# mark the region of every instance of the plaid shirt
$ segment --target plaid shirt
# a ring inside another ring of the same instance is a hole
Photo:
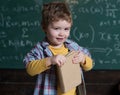
[[[34,95],[57,95],[57,83],[56,70],[56,66],[54,65],[52,65],[51,68],[39,74],[38,75],[35,89],[34,91]],[[49,43],[45,40],[41,41],[43,42],[38,42],[34,48],[28,53],[23,61],[24,61],[25,65],[29,64],[27,63],[33,60],[36,60],[51,56],[53,56],[51,51],[50,51],[48,47],[49,45]],[[90,54],[87,49],[84,48],[79,46],[78,44],[70,40],[66,40],[65,42],[65,46],[70,50],[68,51],[75,50],[81,50],[86,54],[89,56],[90,56]],[[82,79],[84,79],[83,77]],[[84,80],[83,81],[84,83]]]

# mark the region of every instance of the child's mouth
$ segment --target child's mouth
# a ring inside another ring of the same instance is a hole
[[[62,40],[63,42],[64,38],[57,38],[57,40],[61,42]]]

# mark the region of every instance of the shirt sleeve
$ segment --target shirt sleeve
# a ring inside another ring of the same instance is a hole
[[[93,60],[91,59],[92,58],[86,55],[85,58],[86,56],[85,64],[83,64],[81,65],[84,70],[87,71],[92,69],[93,65]]]
[[[50,67],[46,65],[47,58],[43,58],[45,59],[35,60],[34,60],[28,63],[26,69],[28,74],[32,76],[39,74],[44,71],[50,68]]]

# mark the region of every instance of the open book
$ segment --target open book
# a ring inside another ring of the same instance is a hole
[[[66,56],[67,60],[65,64],[61,67],[58,67],[57,65],[58,75],[59,83],[61,91],[64,93],[70,90],[71,90],[80,84],[81,84],[81,77],[80,64],[74,64],[72,63],[72,59],[77,52],[76,51],[73,51],[69,52]]]

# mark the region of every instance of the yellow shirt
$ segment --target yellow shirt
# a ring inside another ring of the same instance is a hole
[[[68,48],[65,48],[64,45],[63,46],[59,48],[55,48],[51,46],[49,46],[49,49],[52,51],[53,55],[61,54],[66,55],[68,52]],[[74,88],[66,93],[63,94],[60,89],[59,84],[57,90],[58,88],[58,92],[57,95],[76,95],[76,88]]]

